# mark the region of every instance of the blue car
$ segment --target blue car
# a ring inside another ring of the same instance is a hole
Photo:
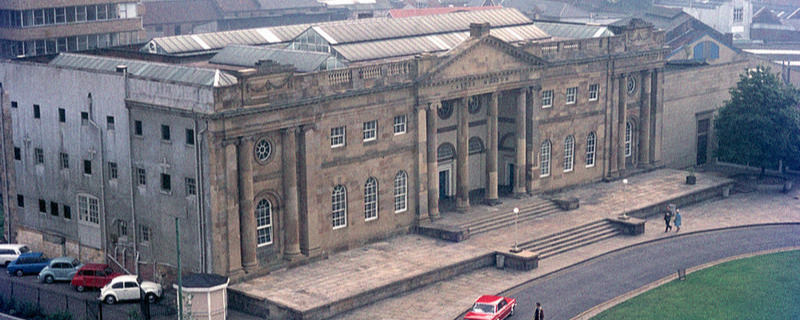
[[[50,260],[43,252],[28,252],[20,255],[18,259],[8,265],[7,272],[20,277],[26,274],[36,274],[40,273],[42,269],[49,265]]]

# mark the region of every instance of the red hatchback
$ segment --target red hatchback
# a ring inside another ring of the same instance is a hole
[[[71,280],[71,285],[74,286],[77,291],[82,292],[87,288],[96,288],[98,289],[103,287],[116,277],[122,275],[121,273],[114,272],[113,269],[106,264],[86,263],[88,264],[83,265]]]
[[[477,299],[473,306],[465,316],[464,320],[502,320],[507,318],[513,316],[516,306],[516,299],[498,296],[484,295]]]

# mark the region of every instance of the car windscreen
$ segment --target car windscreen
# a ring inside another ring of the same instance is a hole
[[[22,246],[24,247],[20,247],[19,250],[20,253],[25,253],[30,252],[30,249],[26,246]]]
[[[472,309],[472,312],[479,313],[494,313],[494,306],[490,304],[479,303],[475,303]]]
[[[74,259],[71,263],[73,266],[77,266],[81,265],[80,261],[78,259]]]

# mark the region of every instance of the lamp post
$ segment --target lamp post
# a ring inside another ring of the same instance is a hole
[[[620,215],[620,219],[628,219],[629,217],[626,212],[626,202],[627,198],[626,189],[626,185],[628,184],[628,180],[627,179],[623,179],[622,181],[623,185],[623,212],[621,216]]]
[[[516,206],[513,209],[515,216],[514,224],[515,228],[515,240],[514,245],[513,252],[520,252],[520,250],[518,247],[518,216],[519,210]]]

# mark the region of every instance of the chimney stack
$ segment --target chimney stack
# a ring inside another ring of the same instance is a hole
[[[470,23],[470,37],[477,38],[478,38],[489,35],[490,31],[490,25],[487,21],[483,23]]]

